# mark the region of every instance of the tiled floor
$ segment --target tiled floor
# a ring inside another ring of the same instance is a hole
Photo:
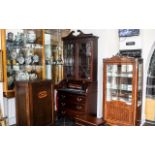
[[[62,118],[57,119],[59,118],[57,117],[56,116],[55,126],[75,126],[75,125],[74,121],[66,117]]]
[[[142,125],[145,126],[155,126],[155,122],[151,121],[147,121]]]

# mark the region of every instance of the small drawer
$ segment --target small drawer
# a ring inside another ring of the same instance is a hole
[[[77,111],[82,112],[84,112],[86,107],[85,104],[67,104],[65,107],[65,108]]]
[[[84,102],[85,102],[85,98],[80,96],[77,96],[75,100],[79,103]]]

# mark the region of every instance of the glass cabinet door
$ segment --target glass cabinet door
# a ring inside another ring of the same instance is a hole
[[[53,56],[52,58],[52,51],[53,53],[52,48],[52,41],[51,43],[52,35],[51,34],[45,33],[44,36],[45,40],[44,38],[44,43],[45,47],[44,45],[45,51],[45,57],[46,71],[46,79],[52,79],[52,64],[53,58],[52,60]]]
[[[65,43],[64,48],[64,76],[67,78],[71,78],[75,77],[75,67],[74,69],[75,65],[74,63],[75,59],[75,56],[74,43]]]
[[[90,80],[91,78],[91,67],[92,63],[91,65],[92,59],[91,61],[93,48],[93,42],[91,41],[87,41],[89,42],[84,42],[79,45],[79,75],[80,79],[85,79]]]
[[[43,46],[43,31],[38,29],[36,30],[32,29],[26,30],[28,29],[12,30],[11,30],[7,29],[9,30],[4,30],[5,35],[3,39],[5,39],[5,43],[2,45],[5,45],[5,49],[6,55],[6,65],[7,65],[6,69],[6,73],[7,89],[10,90],[14,89],[14,81],[26,80],[30,80],[43,79],[44,77],[44,73],[43,69],[44,65]]]
[[[107,67],[107,88],[106,86],[107,92],[106,97],[106,101],[121,101],[127,104],[127,105],[131,105],[132,103],[132,93],[133,89],[132,85],[133,71],[133,65],[129,64],[121,64],[123,65],[115,64],[108,64]]]

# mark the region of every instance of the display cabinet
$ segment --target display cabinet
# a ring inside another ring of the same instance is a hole
[[[104,119],[107,124],[118,125],[136,125],[140,124],[141,120],[142,97],[142,87],[143,65],[143,61],[144,60],[135,58],[119,56],[115,56],[113,57],[108,59],[104,59],[103,62],[104,73],[103,76],[103,111]]]
[[[66,37],[62,38],[63,40],[63,44],[64,52],[63,50],[64,72],[64,80],[59,84],[58,88],[58,112],[59,116],[66,115],[71,117],[74,118],[81,115],[87,114],[91,114],[96,116],[97,110],[97,57],[98,53],[97,49],[98,37],[93,35],[94,34],[85,34],[79,30],[78,29],[79,34],[78,35],[74,35],[74,31],[73,31]],[[65,96],[65,99],[63,99],[63,96]]]
[[[4,87],[3,85],[4,91],[4,95],[8,97],[10,96],[14,96],[14,81],[27,80],[45,79],[45,64],[44,43],[44,31],[39,29],[28,29],[12,30],[6,29],[8,30],[1,30],[1,34],[2,42],[1,40],[3,56],[3,73]]]

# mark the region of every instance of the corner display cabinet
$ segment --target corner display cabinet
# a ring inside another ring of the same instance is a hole
[[[141,59],[129,57],[119,56],[119,55],[111,58],[105,59],[103,61],[104,73],[103,78],[104,76],[103,83],[103,109],[104,119],[106,123],[106,124],[113,125],[129,125],[133,126],[136,125],[140,125],[141,119],[142,97],[142,87],[143,65],[143,60]]]
[[[58,93],[58,111],[59,115],[64,115],[70,116],[74,118],[75,116],[87,114],[92,114],[96,115],[97,103],[97,59],[98,53],[97,49],[98,37],[97,37],[92,34],[85,34],[79,30],[78,29],[79,34],[78,35],[74,35],[74,31],[73,31],[66,37],[62,38],[63,40],[64,49],[63,53],[64,63],[64,80],[59,84]]]
[[[14,81],[27,80],[40,80],[45,78],[45,60],[44,52],[44,34],[43,30],[39,29],[20,29],[16,30],[14,29],[10,30],[8,29],[6,30],[2,29],[1,32],[1,45],[3,57],[3,76],[4,84],[3,88],[4,94],[6,97],[10,97],[14,96],[14,91],[15,85]]]

